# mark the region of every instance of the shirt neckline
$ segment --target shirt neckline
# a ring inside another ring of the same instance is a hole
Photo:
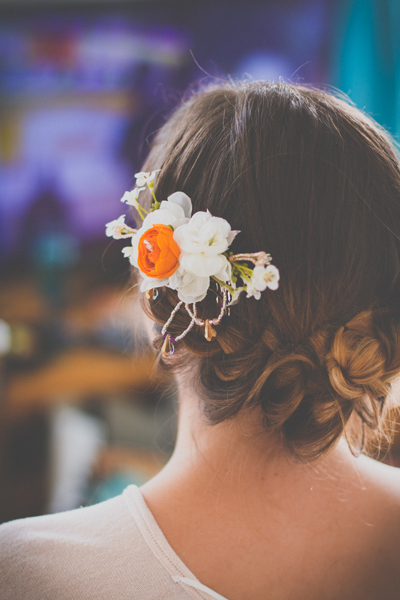
[[[123,495],[146,543],[156,558],[168,572],[174,582],[183,586],[186,591],[193,597],[197,599],[207,600],[211,597],[220,600],[229,600],[201,583],[178,556],[170,545],[159,526],[146,503],[144,498],[139,488],[135,485],[130,485],[124,490]]]

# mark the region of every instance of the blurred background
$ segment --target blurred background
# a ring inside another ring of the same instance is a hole
[[[172,452],[176,427],[174,383],[154,376],[152,357],[119,242],[104,237],[104,224],[125,212],[118,199],[132,187],[153,136],[186,90],[197,81],[229,76],[300,82],[339,88],[389,130],[397,141],[400,127],[400,3],[395,0],[232,0],[179,2],[174,0],[0,1],[0,522],[87,505],[117,495],[128,483],[143,483],[160,469]],[[397,440],[385,460],[400,466]]]

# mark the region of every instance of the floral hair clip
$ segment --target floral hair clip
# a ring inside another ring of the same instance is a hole
[[[135,207],[143,222],[139,229],[133,229],[126,225],[124,215],[106,225],[106,235],[115,239],[132,238],[131,245],[122,249],[123,253],[138,270],[142,278],[141,289],[148,299],[157,297],[158,293],[156,288],[164,286],[176,290],[179,300],[161,331],[165,341],[162,351],[165,356],[173,354],[175,343],[180,340],[196,325],[204,328],[205,337],[209,342],[217,335],[214,326],[218,325],[229,307],[236,302],[242,292],[246,292],[246,297],[260,299],[262,291],[267,289],[276,290],[279,286],[279,270],[271,264],[272,258],[265,252],[233,254],[229,248],[239,231],[232,230],[230,224],[223,218],[212,216],[209,211],[198,211],[192,215],[192,201],[184,192],[175,192],[162,202],[157,201],[154,191],[154,179],[159,171],[135,174],[137,188],[124,194],[120,201]],[[205,298],[210,287],[211,280],[215,281],[220,291],[222,303],[219,315],[215,318],[204,320],[198,318],[196,304]],[[183,304],[191,320],[187,328],[178,337],[169,336],[167,329]],[[147,185],[154,200],[149,211],[139,204],[139,195]]]

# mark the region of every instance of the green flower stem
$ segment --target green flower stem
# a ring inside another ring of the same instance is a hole
[[[212,279],[214,279],[218,284],[226,289],[232,294],[234,293],[235,289],[227,283],[220,280],[217,277],[213,276],[212,275]]]
[[[241,272],[251,277],[252,275],[253,270],[250,268],[240,264],[236,262],[234,262],[233,265]]]
[[[251,282],[251,278],[252,270],[246,267],[243,267],[237,264],[238,263],[233,263],[233,271],[234,275],[236,269],[237,276],[241,278],[244,284],[246,285]]]
[[[139,205],[138,204],[137,210],[142,221],[144,221],[145,217],[143,214],[144,211],[147,215],[148,213],[148,211],[147,211],[142,207]]]
[[[159,206],[159,204],[156,198],[153,187],[154,187],[153,181],[152,183],[151,181],[152,185],[148,184],[148,186],[151,192],[154,202],[158,204]]]

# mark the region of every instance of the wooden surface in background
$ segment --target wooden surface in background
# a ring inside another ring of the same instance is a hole
[[[6,401],[3,410],[10,416],[15,416],[38,409],[45,408],[59,401],[65,401],[65,398],[81,400],[91,396],[108,395],[112,396],[121,392],[140,390],[150,387],[155,377],[153,373],[154,361],[154,356],[149,354],[124,356],[97,349],[79,349],[66,352],[60,355],[48,364],[32,372],[17,375],[9,381],[6,392]]]

